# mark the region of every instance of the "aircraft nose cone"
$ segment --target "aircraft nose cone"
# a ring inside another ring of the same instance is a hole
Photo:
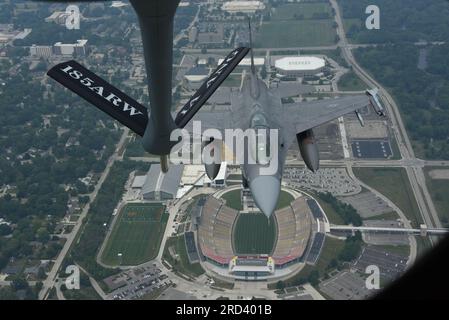
[[[259,176],[250,182],[250,188],[253,198],[255,202],[258,207],[267,218],[271,216],[275,209],[277,204],[280,192],[281,187],[280,180],[275,177],[271,176]]]

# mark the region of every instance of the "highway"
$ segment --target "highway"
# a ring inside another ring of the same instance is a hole
[[[340,9],[336,0],[329,0],[335,11],[335,18],[337,25],[337,33],[340,39],[338,46],[341,47],[343,56],[348,64],[352,66],[355,73],[366,83],[370,86],[379,88],[379,93],[383,100],[387,108],[392,124],[394,134],[398,144],[403,161],[412,163],[415,161],[419,162],[416,158],[410,141],[404,125],[397,105],[391,95],[387,92],[385,88],[375,80],[363,69],[358,64],[353,55],[345,34]],[[405,166],[414,194],[424,222],[427,226],[432,227],[441,228],[442,226],[432,200],[428,191],[422,166]],[[388,166],[386,163],[382,166]]]
[[[118,151],[123,147],[129,132],[129,129],[125,128],[114,153],[109,159],[105,169],[99,179],[93,192],[89,196],[89,201],[84,207],[77,222],[73,228],[72,232],[68,236],[63,248],[56,259],[47,277],[43,282],[43,286],[39,294],[39,300],[43,300],[47,298],[51,288],[55,285],[59,269],[60,269],[61,265],[70,249],[75,239],[77,239],[78,234],[91,206],[108,175],[113,164],[119,157]]]

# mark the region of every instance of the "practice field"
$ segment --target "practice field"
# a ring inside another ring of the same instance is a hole
[[[333,24],[333,20],[280,20],[276,21],[264,22],[256,36],[255,47],[262,48],[283,48],[307,46],[323,46],[335,44],[336,34]]]
[[[128,204],[121,210],[120,215],[109,238],[101,258],[103,263],[113,266],[122,265],[136,265],[151,260],[157,255],[162,237],[165,230],[168,215],[165,211],[165,205],[152,203],[150,204]],[[117,256],[122,252],[122,257]]]
[[[238,255],[249,254],[270,254],[274,247],[276,236],[276,224],[273,216],[271,216],[269,222],[266,216],[260,213],[249,213],[247,214],[239,214],[233,230],[233,236],[234,250]]]
[[[313,19],[332,19],[332,9],[329,2],[317,2],[319,3],[310,2],[308,3],[302,3],[288,4],[282,5],[276,8],[272,18],[272,20],[290,20]]]

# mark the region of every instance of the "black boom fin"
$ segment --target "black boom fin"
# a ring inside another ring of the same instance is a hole
[[[217,68],[182,108],[177,115],[175,119],[175,123],[179,128],[183,128],[194,116],[208,99],[212,95],[246,55],[250,49],[246,47],[241,47],[232,51]]]
[[[48,71],[47,75],[86,100],[124,125],[139,135],[143,137],[148,120],[148,113],[146,108],[130,97],[104,80],[75,61],[71,60],[55,66]]]

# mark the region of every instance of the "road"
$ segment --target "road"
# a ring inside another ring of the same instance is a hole
[[[403,122],[397,105],[392,97],[382,85],[375,80],[358,64],[353,55],[347,40],[341,15],[340,9],[336,0],[329,0],[335,11],[335,18],[337,25],[337,33],[340,38],[339,46],[341,47],[343,56],[347,63],[352,66],[355,73],[365,82],[370,86],[379,88],[379,93],[385,103],[392,123],[393,131],[399,147],[403,161],[415,161],[416,158],[413,149]],[[421,166],[411,167],[406,167],[407,174],[424,222],[430,227],[442,228],[442,226],[432,200],[428,191],[423,171]]]
[[[262,52],[262,53],[274,51],[326,51],[335,50],[340,47],[348,50],[371,47],[375,47],[383,44],[358,44],[342,43],[341,40],[339,44],[324,46],[313,46],[287,47],[277,48],[273,47],[259,48],[253,48],[254,52]],[[222,49],[207,49],[207,53],[227,54],[232,49],[226,48]],[[432,45],[441,45],[446,43],[439,41],[437,42],[416,42],[413,44],[417,46]],[[180,50],[185,53],[201,53],[202,49],[188,48],[181,48]]]
[[[55,284],[60,267],[70,249],[80,230],[84,220],[88,213],[91,205],[95,199],[109,172],[114,163],[119,157],[118,152],[123,146],[129,133],[129,129],[125,128],[114,153],[109,159],[105,169],[99,179],[97,183],[93,192],[89,196],[89,201],[84,207],[77,222],[69,236],[68,236],[63,248],[60,252],[54,263],[54,264],[47,277],[43,282],[43,286],[39,294],[39,299],[41,300],[46,299],[50,290]]]

